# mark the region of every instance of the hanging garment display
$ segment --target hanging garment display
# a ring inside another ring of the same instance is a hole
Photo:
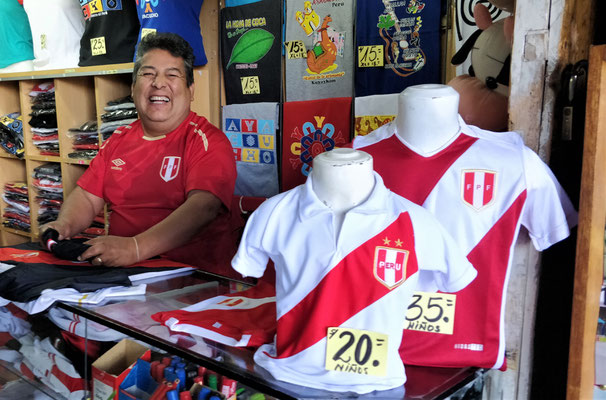
[[[13,64],[24,61],[34,59],[32,35],[28,17],[21,2],[17,0],[5,0],[0,3],[0,53],[3,57],[0,61],[0,69],[5,68]]]
[[[221,10],[221,22],[220,29],[222,62],[224,77],[226,104],[262,102],[278,102],[281,98],[281,45],[282,41],[281,28],[281,0],[263,0],[254,3],[233,7],[226,7]]]
[[[355,98],[354,136],[365,135],[394,120],[398,112],[398,94],[386,94],[384,95],[375,95],[359,97]]]
[[[285,51],[286,102],[352,96],[353,92],[354,57],[353,50],[354,41],[353,28],[354,1],[330,0],[312,3],[304,0],[287,0]]]
[[[277,103],[255,103],[253,104],[244,104],[228,105],[223,107],[223,130],[231,142],[236,160],[237,175],[234,195],[258,197],[269,197],[278,193],[277,147],[277,140],[276,133],[279,129],[279,111]]]
[[[185,2],[174,1],[142,0],[136,0],[137,6],[137,13],[140,24],[140,30],[138,38],[137,45],[146,34],[156,32],[170,32],[178,34],[188,42],[194,51],[195,60],[193,66],[201,66],[207,64],[207,59],[204,49],[203,40],[200,29],[200,11],[204,0],[189,0]]]
[[[35,70],[43,70],[65,68],[73,68],[78,66],[80,46],[80,40],[84,31],[84,20],[77,2],[70,0],[58,0],[50,2],[46,0],[24,0],[23,5],[28,17],[32,32],[34,59],[33,64]]]
[[[131,0],[112,0],[108,1],[90,0],[80,0],[81,11],[85,20],[85,28],[80,41],[79,66],[86,66],[132,62],[140,28],[135,1]]]
[[[425,83],[439,83],[441,63],[440,46],[440,11],[441,3],[422,0],[399,1],[379,0],[357,1],[356,37],[357,41],[356,81],[355,86],[356,97],[377,94],[399,93],[408,86]]]
[[[336,147],[343,146],[350,141],[351,98],[333,98],[321,100],[284,103],[283,119],[281,177],[282,190],[287,190],[303,183],[311,171],[313,158],[322,152],[331,150]]]

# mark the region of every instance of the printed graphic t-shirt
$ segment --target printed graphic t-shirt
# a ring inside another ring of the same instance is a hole
[[[97,0],[80,0],[81,9],[85,19],[85,29],[80,42],[80,55],[79,66],[86,66],[132,62],[140,27],[135,2],[131,0],[110,0],[101,2]]]

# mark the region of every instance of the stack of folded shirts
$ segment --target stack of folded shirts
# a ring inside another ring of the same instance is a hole
[[[41,155],[48,155],[59,156],[59,144],[56,113],[54,84],[51,82],[45,82],[37,85],[29,93],[32,103],[32,111],[29,115],[32,117],[29,122],[32,133],[32,142],[39,150]]]
[[[82,159],[92,159],[98,153],[99,147],[99,137],[97,127],[97,122],[93,120],[86,122],[77,128],[72,128],[68,130],[67,136],[71,138],[73,143],[73,152],[68,153],[68,157]]]
[[[21,115],[19,112],[13,112],[0,117],[0,144],[7,152],[20,158],[24,157],[23,127]]]
[[[101,125],[99,131],[105,141],[114,131],[114,130],[121,126],[127,125],[135,121],[138,117],[136,109],[132,98],[129,94],[128,96],[113,100],[108,102],[104,109],[106,112],[101,115],[102,124]]]
[[[63,201],[63,192],[60,163],[47,163],[34,168],[33,176],[33,185],[37,191],[36,200],[40,206],[37,219],[40,225],[56,220]]]
[[[75,237],[80,238],[84,238],[91,239],[105,234],[105,221],[103,211],[95,217],[91,225],[78,235]]]
[[[30,218],[29,214],[30,210],[28,196],[27,184],[23,182],[13,182],[4,184],[4,189],[3,200],[9,205],[4,209],[3,218],[3,225],[10,228],[28,232],[30,231]]]

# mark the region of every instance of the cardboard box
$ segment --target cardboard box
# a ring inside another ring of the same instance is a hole
[[[151,357],[151,351],[143,345],[128,339],[123,339],[95,361],[92,365],[93,391],[93,400],[108,400],[119,397],[117,395],[120,385],[130,371],[135,362],[140,358],[146,361],[150,361]]]

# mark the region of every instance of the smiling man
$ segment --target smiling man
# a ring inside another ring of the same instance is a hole
[[[236,168],[231,145],[223,132],[189,109],[194,95],[193,70],[193,51],[190,45],[178,35],[170,33],[148,34],[139,44],[133,74],[132,94],[140,119],[132,124],[118,128],[104,144],[64,203],[58,219],[42,227],[41,232],[52,227],[59,232],[59,239],[70,238],[88,227],[107,202],[111,211],[109,222],[109,235],[87,241],[91,246],[80,258],[91,259],[94,265],[119,266],[130,265],[144,259],[163,254],[174,260],[202,267],[212,241],[212,225],[224,226],[235,184]]]

